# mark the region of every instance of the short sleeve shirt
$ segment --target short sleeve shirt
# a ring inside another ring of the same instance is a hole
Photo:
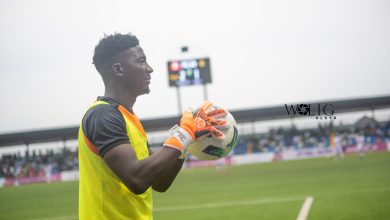
[[[95,106],[87,111],[82,121],[82,128],[87,138],[91,143],[97,147],[100,156],[103,157],[105,153],[117,146],[123,144],[130,143],[129,138],[127,134],[126,127],[126,122],[121,113],[118,109],[119,102],[111,98],[107,97],[98,97],[97,101],[103,101],[109,103],[108,105],[99,105]]]

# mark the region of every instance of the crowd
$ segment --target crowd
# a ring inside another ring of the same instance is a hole
[[[72,151],[67,148],[63,148],[60,152],[56,153],[52,150],[49,151],[44,154],[39,150],[37,151],[33,150],[31,154],[27,150],[23,156],[19,151],[19,153],[4,155],[1,157],[0,164],[0,178],[3,177],[7,179],[14,178],[22,179],[27,178],[45,177],[59,174],[62,171],[70,170],[74,170],[78,169],[78,163],[77,152]]]
[[[389,122],[380,124],[380,123],[362,128],[358,128],[355,126],[349,126],[333,128],[329,127],[325,128],[321,126],[315,129],[299,130],[294,127],[286,128],[270,129],[268,133],[241,136],[237,145],[234,150],[234,154],[243,154],[261,152],[275,152],[290,148],[298,149],[307,148],[328,148],[340,144],[343,149],[345,149],[351,146],[356,146],[360,140],[364,146],[370,147],[374,145],[383,143],[390,138],[390,120]]]
[[[241,135],[237,145],[234,150],[233,154],[244,154],[260,152],[276,152],[292,148],[296,149],[307,148],[329,148],[338,144],[344,149],[350,146],[355,146],[362,140],[364,145],[369,147],[374,145],[382,143],[390,139],[390,122],[358,128],[354,126],[330,128],[330,127],[325,128],[320,126],[315,129],[299,130],[294,127],[286,128],[270,129],[268,133],[249,135]],[[25,178],[44,177],[56,175],[63,171],[74,170],[78,170],[78,164],[77,151],[72,151],[64,147],[60,152],[49,151],[44,153],[40,151],[32,151],[31,155],[28,150],[22,156],[20,153],[9,155],[2,155],[0,162],[0,178]]]

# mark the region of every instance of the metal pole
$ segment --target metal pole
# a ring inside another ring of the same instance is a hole
[[[177,99],[178,103],[178,115],[181,115],[182,113],[181,97],[180,91],[180,87],[178,86],[176,86]]]
[[[64,137],[63,142],[63,146],[65,152],[67,148],[66,140]]]
[[[26,147],[25,156],[26,160],[29,159],[30,156],[29,151],[29,143],[26,143]]]
[[[206,84],[203,84],[203,88],[204,100],[208,100],[208,96]]]
[[[255,135],[256,134],[255,129],[256,131],[255,124],[256,122],[253,120],[251,122],[251,135]]]

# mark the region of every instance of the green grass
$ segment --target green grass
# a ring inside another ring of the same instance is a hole
[[[336,161],[331,158],[312,159],[297,161],[280,161],[271,163],[235,166],[228,167],[227,172],[223,173],[216,172],[215,168],[205,168],[191,169],[182,171],[170,190],[165,193],[154,193],[155,210],[154,219],[158,220],[193,219],[240,219],[245,220],[272,219],[296,219],[306,196],[314,196],[314,201],[309,213],[308,219],[322,220],[390,219],[390,153],[372,153],[362,160],[358,160],[357,155],[351,155],[342,160]],[[77,219],[78,182],[67,182],[64,183],[38,184],[4,188],[0,188],[0,220],[17,219],[42,219],[52,220]],[[171,210],[176,206],[178,210]]]

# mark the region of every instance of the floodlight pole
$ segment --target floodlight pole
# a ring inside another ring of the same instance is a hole
[[[176,90],[178,105],[178,115],[181,115],[182,113],[182,108],[181,99],[180,86],[177,86],[176,84]]]
[[[205,101],[208,100],[208,94],[206,85],[204,82],[203,86],[203,90],[204,98]]]
[[[27,151],[28,156],[30,156],[29,151],[29,143],[26,143],[26,150],[25,154]],[[26,154],[25,156],[27,156]]]
[[[176,89],[178,104],[178,115],[181,115],[182,113],[181,95],[180,92],[180,86],[176,85]],[[188,52],[188,46],[182,46],[180,49],[183,54]]]

